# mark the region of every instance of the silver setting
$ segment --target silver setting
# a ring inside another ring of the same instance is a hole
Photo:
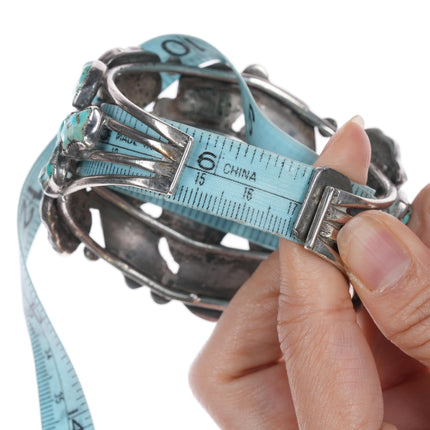
[[[48,230],[51,242],[59,252],[73,252],[81,242],[85,245],[85,255],[94,260],[102,258],[122,271],[129,285],[134,287],[144,285],[151,289],[153,298],[160,304],[173,299],[181,301],[195,313],[204,318],[216,319],[239,288],[270,253],[266,250],[250,243],[250,250],[232,249],[220,244],[225,234],[164,211],[160,219],[154,219],[138,208],[142,204],[98,185],[122,184],[119,177],[100,177],[80,178],[73,169],[78,160],[93,160],[138,165],[156,171],[154,160],[137,160],[97,150],[97,144],[104,126],[149,146],[161,143],[148,141],[148,137],[116,121],[97,106],[92,106],[92,115],[81,142],[56,146],[59,153],[54,170],[63,171],[63,175],[52,175],[57,179],[55,192],[46,191],[41,208],[42,218]],[[188,148],[189,136],[171,130],[156,115],[187,123],[194,123],[188,114],[191,106],[175,106],[176,100],[155,100],[154,115],[144,111],[126,97],[119,88],[116,78],[121,78],[127,84],[127,71],[157,74],[165,69],[176,73],[183,72],[180,82],[182,89],[192,96],[197,126],[242,138],[242,132],[234,132],[230,127],[242,110],[239,92],[233,72],[207,69],[193,69],[174,64],[167,67],[149,62],[144,64],[139,63],[143,54],[134,50],[115,50],[105,55],[102,61],[109,65],[97,94],[99,101],[113,102],[171,141],[157,148],[168,161],[180,158],[181,152],[171,142],[174,138]],[[307,146],[314,148],[314,128],[325,121],[310,121],[308,116],[298,114],[300,110],[310,110],[300,101],[269,82],[266,75],[254,66],[243,74],[260,106],[268,116],[277,119],[286,132],[301,129]],[[199,105],[202,101],[216,104],[218,94],[228,98],[230,107],[225,125],[211,123],[212,118],[206,118]],[[178,274],[169,273],[156,247],[161,238],[166,238],[171,250],[181,267]],[[99,209],[107,247],[103,247],[90,237],[91,216],[89,208]],[[205,94],[198,94],[203,81],[208,81],[215,93],[212,100],[205,100]],[[161,115],[169,104],[177,109],[174,114]],[[172,164],[158,162],[158,168],[168,169]],[[164,177],[157,172],[157,180]],[[126,178],[126,185],[130,185],[130,178]],[[149,187],[149,183],[136,185]]]
[[[257,89],[288,107],[310,126],[318,128],[325,136],[333,135],[337,128],[336,123],[331,119],[325,119],[321,118],[311,111],[308,105],[290,93],[270,82],[265,74],[257,66],[253,65],[242,73],[243,78],[250,89]],[[237,79],[233,72],[229,70],[214,68],[198,68],[176,63],[150,63],[138,63],[123,65],[110,69],[108,73],[109,79],[109,87],[112,91],[114,87],[114,77],[127,71],[179,73],[183,76],[190,76],[228,83],[235,84]],[[118,104],[124,101],[123,95],[114,94],[110,93]],[[133,114],[130,110],[129,113]]]
[[[73,217],[71,213],[71,208],[69,203],[67,197],[62,197],[58,202],[58,208],[67,226],[76,238],[85,245],[86,249],[90,250],[92,254],[104,259],[122,272],[130,279],[140,285],[146,285],[156,294],[168,300],[178,300],[186,304],[217,310],[222,310],[229,304],[224,300],[218,299],[214,299],[210,297],[200,296],[194,293],[185,293],[161,284],[146,276],[127,262],[101,246],[88,235],[79,225]],[[115,202],[115,204],[122,205],[124,201],[118,196],[111,192],[103,189],[101,193],[109,196],[111,202]],[[136,213],[132,212],[133,215],[137,215],[140,221],[146,222],[148,219],[143,220],[142,213],[136,210]],[[157,222],[153,222],[152,227],[156,226]],[[129,210],[131,213],[129,205],[125,205]]]
[[[216,238],[212,244],[198,238],[190,238],[189,231],[179,224],[174,215],[166,214],[163,218],[157,219],[143,212],[139,207],[142,202],[136,202],[107,188],[95,188],[89,191],[82,191],[55,199],[44,198],[45,206],[49,207],[49,216],[44,218],[45,225],[54,227],[56,232],[61,232],[61,237],[51,237],[59,251],[73,252],[79,243],[85,244],[85,254],[92,260],[102,258],[121,271],[125,276],[130,287],[148,286],[154,298],[159,304],[174,300],[179,300],[200,316],[209,319],[217,319],[237,290],[269,254],[263,250],[244,250],[229,248],[219,244]],[[181,264],[179,274],[172,273],[166,266],[158,251],[158,245],[161,238],[166,238],[172,251]],[[105,236],[106,247],[103,247],[89,236],[91,219],[89,208],[97,209],[100,213]],[[206,240],[208,228],[204,226],[203,236]],[[152,261],[149,265],[142,265],[142,261]],[[220,239],[224,234],[217,234]]]
[[[58,141],[58,152],[53,169],[54,173],[44,186],[46,194],[53,198],[63,195],[67,195],[88,187],[111,186],[129,186],[142,188],[162,194],[172,195],[181,173],[193,140],[191,136],[142,109],[122,94],[115,82],[116,76],[129,69],[134,61],[142,61],[154,58],[138,49],[131,48],[126,50],[112,50],[105,54],[102,59],[89,64],[78,85],[73,102],[74,106],[80,109],[91,109],[91,113],[83,132],[83,138],[69,142]],[[138,157],[101,151],[96,149],[103,127],[113,130],[150,148],[160,154],[160,158],[148,157]],[[158,141],[143,133],[118,121],[107,115],[97,106],[92,104],[101,88],[119,106],[166,139],[168,143]],[[148,176],[105,175],[82,177],[76,174],[76,161],[91,160],[119,164],[142,169],[150,173]],[[131,64],[108,67],[118,59],[131,61]]]
[[[66,146],[60,141],[58,145],[59,149],[53,175],[45,189],[45,194],[51,197],[57,197],[61,195],[67,195],[88,187],[109,186],[131,186],[145,189],[168,195],[172,194],[178,180],[188,154],[193,138],[181,132],[179,134],[170,130],[170,125],[164,128],[163,135],[170,135],[168,143],[158,141],[137,130],[127,126],[107,115],[98,106],[90,106],[91,112],[84,134],[84,138],[80,141],[74,141]],[[160,159],[140,157],[103,151],[95,149],[104,127],[117,132],[160,153]],[[77,161],[89,160],[120,164],[141,169],[154,174],[150,176],[100,175],[81,177],[77,175],[72,165],[71,161]]]
[[[157,220],[140,209],[141,202],[101,187],[105,185],[136,186],[166,194],[172,193],[183,167],[192,142],[191,137],[164,121],[160,117],[215,131],[241,139],[245,134],[244,129],[235,130],[233,124],[243,113],[236,77],[231,70],[216,64],[206,68],[193,68],[175,62],[161,63],[156,55],[136,48],[110,50],[91,66],[87,76],[80,84],[73,105],[79,109],[92,108],[82,139],[70,142],[59,142],[52,158],[52,176],[43,179],[45,193],[41,206],[41,217],[48,230],[51,242],[59,252],[72,252],[83,242],[87,258],[94,260],[100,257],[120,269],[131,287],[148,286],[156,302],[163,303],[173,299],[180,301],[203,318],[216,319],[242,284],[268,255],[268,251],[251,243],[249,251],[228,248],[220,244],[224,233],[165,211]],[[357,211],[389,207],[397,196],[397,192],[384,166],[398,157],[395,148],[390,143],[388,152],[380,151],[381,156],[372,162],[384,172],[373,166],[369,174],[381,199],[364,199],[351,194],[351,184],[348,178],[330,169],[317,169],[294,231],[307,247],[342,269],[336,246],[337,232]],[[310,149],[315,149],[315,128],[326,137],[336,132],[336,123],[330,119],[323,119],[314,114],[304,102],[270,82],[266,71],[260,66],[253,65],[244,70],[242,75],[261,109],[277,125],[287,133],[292,133]],[[96,147],[104,128],[108,128],[155,150],[161,157],[155,160],[101,151]],[[147,177],[107,175],[80,177],[76,166],[82,160],[94,160],[136,167],[149,172]],[[97,106],[103,102],[114,103],[168,140],[163,143],[117,121]],[[162,72],[180,74],[177,99],[159,98]],[[90,209],[97,209],[100,213],[106,246],[102,246],[89,236],[92,220]],[[157,246],[162,238],[166,239],[174,257],[180,264],[179,273],[172,273],[165,264]],[[400,219],[409,209],[406,203],[397,201],[397,214]],[[153,101],[153,113],[142,109]],[[136,81],[142,84],[138,98]]]
[[[80,80],[76,89],[74,98],[72,104],[76,109],[82,109],[89,106],[92,102],[97,93],[98,90],[102,84],[107,68],[106,64],[100,61],[93,61],[89,67],[89,69],[84,78]]]

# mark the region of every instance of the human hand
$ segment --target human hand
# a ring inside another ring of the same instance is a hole
[[[222,429],[395,429],[430,429],[430,186],[426,186],[415,200],[408,228],[389,215],[372,211],[358,215],[344,226],[338,236],[338,246],[350,279],[364,305],[356,313],[352,307],[346,278],[333,266],[293,243],[281,239],[278,250],[262,263],[250,279],[241,287],[220,319],[211,337],[190,370],[190,382],[195,395]],[[337,132],[315,164],[333,168],[347,175],[354,181],[365,183],[370,157],[370,146],[359,117],[355,117]]]

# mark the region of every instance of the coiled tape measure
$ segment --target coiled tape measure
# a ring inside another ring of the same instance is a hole
[[[371,187],[356,184],[334,170],[311,167],[317,157],[311,144],[298,141],[313,141],[315,127],[327,136],[335,131],[334,123],[317,117],[299,100],[270,83],[265,74],[255,66],[241,75],[220,52],[204,41],[190,36],[170,35],[153,39],[136,48],[110,50],[98,60],[85,66],[72,103],[77,110],[65,119],[57,135],[36,161],[24,184],[20,199],[18,224],[24,307],[36,365],[43,430],[88,429],[94,426],[83,391],[72,365],[37,295],[26,266],[27,258],[42,217],[54,246],[60,251],[71,252],[83,241],[90,256],[102,257],[121,270],[132,285],[148,285],[160,302],[176,298],[194,309],[221,312],[236,290],[225,291],[218,285],[206,289],[200,272],[197,290],[188,287],[203,258],[206,263],[217,262],[217,269],[234,270],[252,259],[251,269],[272,250],[277,248],[279,236],[300,243],[342,268],[336,249],[336,233],[343,223],[361,209],[384,209],[406,222],[410,206],[400,199],[397,188],[405,178],[398,165],[396,148],[390,139],[373,133],[382,163],[375,159],[370,173]],[[148,271],[141,270],[124,243],[115,236],[118,213],[140,225],[131,233],[141,241],[158,242],[161,233],[170,239],[180,255],[188,255],[187,263],[194,262],[194,270],[168,278],[166,265],[152,261]],[[104,249],[89,237],[91,205],[106,213],[105,227],[111,236]],[[232,250],[206,238],[219,232],[230,232],[248,239],[252,246],[250,251]],[[161,223],[138,210],[142,202],[152,202],[162,207],[168,215],[168,222]],[[177,85],[176,97],[160,99],[160,95]],[[189,233],[202,227],[201,235]],[[387,171],[387,166],[395,165],[394,172]],[[240,262],[230,268],[232,260]],[[181,286],[181,275],[187,285]]]

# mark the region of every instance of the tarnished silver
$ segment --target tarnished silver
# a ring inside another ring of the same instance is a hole
[[[143,133],[116,120],[109,116],[97,106],[90,106],[91,113],[88,120],[88,124],[85,129],[84,138],[80,141],[74,141],[65,147],[59,141],[59,151],[51,180],[45,186],[45,194],[51,197],[58,197],[62,195],[67,195],[88,187],[109,186],[133,186],[147,189],[163,194],[171,194],[173,191],[188,154],[193,137],[184,134],[171,136],[168,143],[158,141]],[[160,153],[160,159],[140,157],[97,150],[96,145],[102,132],[103,127],[117,132]],[[120,164],[144,170],[153,174],[146,176],[110,175],[98,175],[82,177],[74,174],[70,161],[77,161],[89,160]],[[168,133],[170,129],[166,128],[163,132]],[[175,139],[179,136],[181,137],[181,141]]]
[[[145,285],[151,289],[154,300],[160,304],[173,299],[182,301],[190,310],[205,318],[216,319],[236,292],[268,255],[269,251],[251,243],[249,250],[234,249],[220,244],[226,234],[164,210],[159,218],[152,217],[140,209],[142,203],[97,185],[123,184],[118,177],[97,177],[81,178],[71,174],[75,160],[97,160],[138,166],[154,172],[158,181],[162,179],[166,170],[169,178],[172,164],[139,159],[97,150],[96,143],[104,128],[111,129],[152,148],[156,145],[145,135],[114,120],[94,104],[91,108],[93,117],[85,131],[85,141],[67,145],[59,145],[60,151],[55,168],[61,175],[53,175],[62,185],[50,193],[47,186],[41,209],[43,222],[47,226],[53,246],[60,252],[73,252],[81,242],[85,247],[85,255],[92,260],[99,258],[105,259],[124,273],[128,284],[133,287]],[[196,70],[176,64],[164,66],[139,50],[112,50],[101,58],[106,67],[97,64],[96,72],[92,75],[97,84],[83,82],[73,104],[80,109],[88,109],[85,105],[89,99],[98,99],[98,104],[104,101],[117,104],[129,113],[170,139],[169,143],[158,150],[169,162],[182,156],[174,152],[176,147],[171,141],[183,142],[188,145],[187,137],[173,133],[158,120],[159,116],[209,129],[241,139],[245,138],[244,124],[239,127],[233,126],[242,114],[240,90],[231,71],[212,68]],[[310,110],[303,102],[269,82],[262,68],[254,65],[245,70],[244,77],[262,111],[287,133],[293,133],[310,148],[315,149],[315,128],[328,126],[334,132],[334,125],[309,114]],[[160,87],[158,77],[161,71],[181,72],[177,95],[174,99],[158,97]],[[99,210],[105,238],[104,248],[90,236],[91,209]],[[172,256],[179,265],[178,273],[171,272],[160,252],[159,242],[166,239]],[[152,114],[142,109],[153,101]],[[149,183],[135,184],[151,189]],[[141,94],[136,90],[147,84]],[[125,184],[130,184],[133,179],[128,177]]]
[[[306,124],[312,127],[316,127],[326,135],[332,135],[336,130],[336,125],[334,120],[321,118],[311,111],[308,105],[293,95],[270,82],[266,76],[260,74],[253,74],[254,69],[251,67],[246,69],[242,74],[243,79],[250,88],[263,92],[267,96],[279,102],[290,109],[302,119]],[[204,68],[196,68],[181,64],[157,63],[132,63],[134,64],[122,65],[111,69],[108,73],[110,85],[114,80],[115,76],[125,72],[162,72],[179,73],[184,76],[199,78],[203,79],[207,82],[218,81],[232,85],[236,84],[237,79],[232,71],[212,67]],[[126,102],[123,94],[120,95],[114,91],[114,100],[120,103]],[[124,109],[132,114],[134,108],[130,107],[129,111],[124,105]]]
[[[68,142],[62,141],[58,142],[55,156],[52,162],[53,174],[44,181],[45,194],[53,198],[67,195],[88,187],[109,186],[134,186],[169,195],[173,193],[193,141],[192,137],[138,106],[123,94],[117,86],[116,76],[133,67],[133,61],[153,59],[153,56],[134,49],[113,51],[105,57],[107,64],[99,60],[88,64],[76,89],[73,105],[88,115],[82,126],[82,135],[71,137]],[[96,146],[104,128],[115,131],[160,153],[160,159],[139,157],[97,150]],[[109,99],[167,140],[167,142],[158,141],[143,133],[116,120],[108,115],[99,107],[93,104],[98,91],[104,92]],[[80,177],[74,170],[77,161],[89,160],[120,164],[144,170],[152,174],[145,176],[117,175],[99,175]],[[109,67],[114,61],[116,56],[123,59],[127,58],[132,64]],[[79,111],[70,115],[79,116]]]
[[[89,249],[91,260],[96,256],[102,258],[123,272],[130,286],[148,286],[159,301],[179,300],[193,309],[201,308],[200,314],[208,318],[215,318],[225,308],[237,289],[250,275],[267,255],[265,251],[252,250],[248,251],[230,248],[218,244],[217,240],[222,234],[216,234],[208,228],[189,221],[185,225],[169,212],[157,219],[143,212],[139,207],[140,203],[106,188],[96,188],[87,194],[88,209],[93,208],[99,210],[105,235],[106,248],[91,238],[74,209],[76,202],[72,199],[73,195],[61,197],[57,200],[58,214],[64,222],[65,228],[85,246],[87,255]],[[179,264],[178,273],[173,273],[159,253],[159,243],[162,238],[167,239],[171,253]],[[207,242],[212,237],[213,243]],[[127,227],[122,228],[119,224]]]
[[[164,121],[160,117],[214,131],[245,140],[245,126],[239,121],[243,113],[240,90],[233,72],[216,64],[205,68],[193,68],[174,62],[160,63],[157,56],[137,48],[110,50],[92,65],[79,85],[73,104],[79,110],[92,109],[81,140],[59,143],[53,157],[53,173],[45,185],[45,193],[41,207],[41,217],[48,230],[51,243],[59,252],[72,252],[83,242],[86,256],[92,260],[103,258],[123,272],[129,287],[148,286],[156,303],[179,300],[200,317],[216,319],[240,287],[268,255],[269,251],[249,242],[249,250],[234,249],[223,245],[224,233],[164,210],[158,218],[142,211],[142,202],[99,186],[122,185],[135,186],[167,194],[173,191],[193,139]],[[336,235],[340,227],[358,210],[381,207],[392,202],[393,194],[404,176],[399,165],[389,172],[386,164],[398,159],[394,145],[376,133],[372,143],[379,155],[372,161],[375,166],[369,171],[370,187],[377,189],[377,199],[361,199],[351,193],[349,179],[333,171],[318,170],[296,226],[298,237],[312,250],[342,268],[336,250]],[[316,129],[324,136],[331,136],[336,130],[336,123],[330,119],[323,119],[314,114],[304,102],[270,82],[266,71],[260,66],[252,65],[245,69],[242,75],[260,108],[271,121],[309,147],[314,150]],[[113,130],[158,152],[161,158],[155,160],[97,150],[97,143],[105,129]],[[149,172],[147,177],[107,175],[81,177],[75,173],[76,161],[93,160],[135,167]],[[131,127],[126,126],[105,113],[100,107],[103,102],[114,103],[165,138],[167,142],[161,143]],[[161,96],[161,72],[181,74],[176,96],[172,98]],[[99,211],[104,235],[104,248],[91,237],[92,210]],[[176,272],[169,267],[159,247],[164,240],[177,266]],[[399,213],[407,210],[407,205],[398,204]]]

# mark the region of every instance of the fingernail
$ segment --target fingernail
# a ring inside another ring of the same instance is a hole
[[[352,122],[357,124],[362,128],[364,128],[364,124],[365,126],[364,119],[359,115],[357,115],[352,118],[351,118],[349,122]]]
[[[364,128],[364,121],[362,117],[359,115],[357,115],[353,117],[348,121],[340,128],[337,131],[329,140],[321,152],[320,156],[321,155],[337,140],[342,133],[342,132],[346,127],[349,123],[354,123],[358,125],[362,128]]]
[[[410,255],[399,239],[391,232],[381,220],[373,218],[369,215],[362,215],[352,218],[340,231],[337,240],[340,255],[349,272],[360,281],[362,286],[372,291],[382,291],[395,285],[404,275],[408,270],[410,263]]]

